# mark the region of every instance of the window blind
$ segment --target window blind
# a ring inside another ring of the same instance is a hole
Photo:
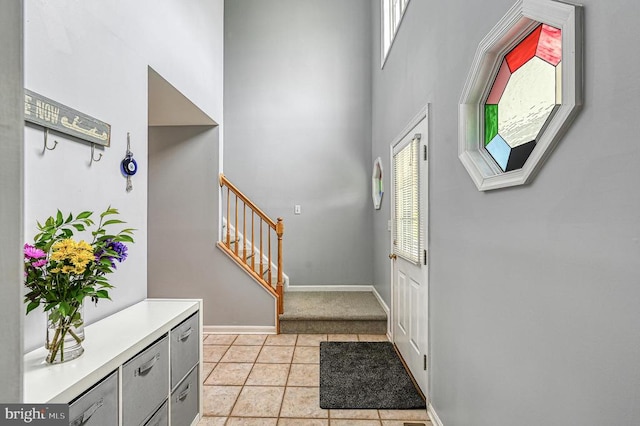
[[[421,231],[420,227],[419,172],[419,138],[415,137],[411,142],[394,155],[393,161],[394,167],[394,192],[395,196],[394,203],[395,207],[394,218],[394,253],[411,262],[418,264],[420,260],[420,251]]]

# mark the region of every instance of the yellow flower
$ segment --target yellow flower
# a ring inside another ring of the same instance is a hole
[[[79,242],[77,242],[70,238],[56,242],[52,247],[51,260],[64,263],[61,269],[57,268],[51,270],[52,273],[62,272],[68,274],[72,272],[76,274],[83,274],[88,264],[94,259],[93,248],[90,244],[83,240]]]

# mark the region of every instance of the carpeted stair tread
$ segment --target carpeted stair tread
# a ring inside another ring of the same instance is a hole
[[[279,318],[291,320],[386,320],[387,316],[374,295],[369,292],[287,292],[284,299],[284,314]]]
[[[284,301],[284,314],[280,315],[280,325],[282,333],[305,333],[386,334],[387,328],[387,316],[377,299],[371,292],[293,292],[285,292]]]

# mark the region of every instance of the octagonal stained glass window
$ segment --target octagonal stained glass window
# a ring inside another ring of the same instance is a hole
[[[460,160],[479,190],[483,191],[528,183],[534,177],[577,115],[582,104],[583,18],[583,7],[553,0],[518,0],[514,5],[479,44],[460,99],[458,152]]]
[[[561,103],[561,69],[562,47],[561,30],[545,24],[540,24],[505,56],[493,81],[491,90],[484,105],[484,142],[485,148],[501,169],[505,172],[522,168],[535,146],[538,138],[556,109]]]

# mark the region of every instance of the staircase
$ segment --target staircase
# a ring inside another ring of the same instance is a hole
[[[222,174],[219,174],[219,182],[223,192],[223,202],[226,212],[224,219],[225,229],[223,239],[216,244],[222,250],[253,278],[257,282],[273,295],[277,303],[278,314],[283,314],[283,291],[284,277],[282,271],[282,239],[284,231],[284,225],[281,217],[275,221],[270,218],[251,201]],[[276,324],[278,331],[280,325]]]
[[[288,280],[282,269],[282,247],[284,228],[282,219],[272,220],[231,183],[224,175],[220,173],[219,180],[222,191],[222,206],[226,214],[223,218],[223,231],[222,240],[217,243],[218,247],[259,284],[274,296],[278,313],[276,323],[277,333],[363,334],[387,334],[387,316],[374,295],[370,292],[288,292],[285,297],[283,289]]]
[[[383,335],[387,333],[387,316],[377,299],[371,292],[297,292],[291,291],[284,294],[284,310],[279,319],[281,333],[286,334],[314,333],[323,334],[379,334]]]

